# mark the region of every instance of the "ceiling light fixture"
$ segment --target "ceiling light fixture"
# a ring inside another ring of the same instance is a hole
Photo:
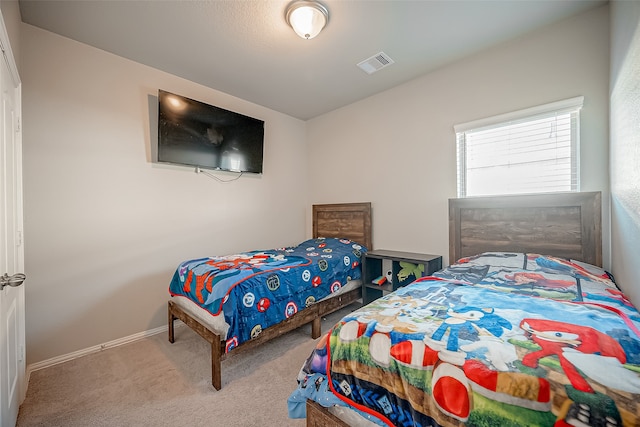
[[[307,39],[311,39],[317,36],[327,23],[329,18],[329,14],[327,8],[316,1],[297,0],[293,2],[287,7],[286,14],[286,21],[300,37]]]

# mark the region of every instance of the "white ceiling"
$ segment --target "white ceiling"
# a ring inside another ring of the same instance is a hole
[[[292,116],[306,120],[393,87],[458,59],[597,6],[605,4],[607,0],[320,0],[330,12],[329,23],[316,38],[309,40],[300,39],[283,19],[289,0],[19,0],[23,22],[30,24]],[[380,52],[387,54],[395,63],[370,75],[358,68],[356,64]]]

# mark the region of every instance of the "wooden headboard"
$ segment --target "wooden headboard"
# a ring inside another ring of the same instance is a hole
[[[459,259],[487,251],[499,251],[536,253],[574,259],[602,267],[601,192],[566,193],[449,199],[450,264]]]
[[[369,250],[372,250],[371,209],[371,202],[363,203],[327,204],[313,205],[313,237],[341,237],[350,239],[364,246]]]

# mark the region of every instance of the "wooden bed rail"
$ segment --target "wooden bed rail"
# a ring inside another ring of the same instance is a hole
[[[268,341],[300,327],[311,322],[311,337],[316,340],[321,334],[321,321],[322,317],[334,312],[361,298],[361,286],[356,288],[343,294],[322,300],[290,317],[282,322],[264,330],[256,337],[232,349],[230,353],[225,353],[225,343],[223,338],[192,317],[173,301],[168,301],[168,338],[171,343],[175,342],[174,320],[179,319],[211,344],[211,353],[212,385],[217,390],[221,390],[221,362],[230,354],[234,354],[254,348]]]

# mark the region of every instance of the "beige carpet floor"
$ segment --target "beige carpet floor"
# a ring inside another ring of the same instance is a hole
[[[296,376],[302,364],[315,346],[316,340],[311,339],[308,325],[277,338],[259,348],[233,355],[222,362],[222,389],[218,392],[211,386],[210,349],[208,343],[189,328],[177,322],[175,344],[169,344],[166,333],[156,335],[125,345],[108,349],[31,373],[26,398],[20,408],[17,427],[42,426],[78,427],[95,426],[243,426],[304,426],[306,421],[289,419],[287,413],[287,398],[296,386]],[[323,319],[323,334],[345,313],[354,310],[359,305],[355,304]]]

